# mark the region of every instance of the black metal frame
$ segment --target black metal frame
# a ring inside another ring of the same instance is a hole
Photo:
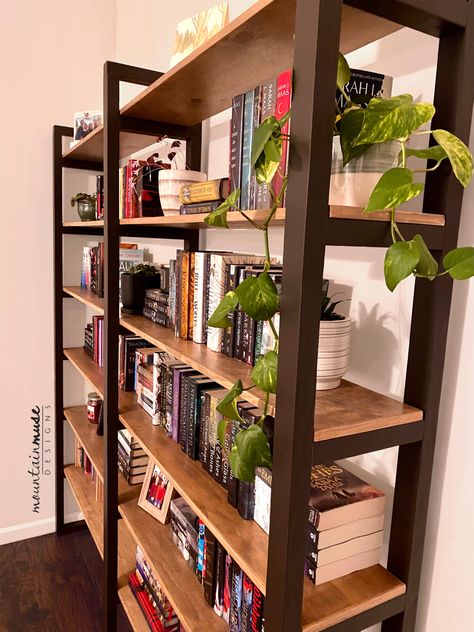
[[[384,247],[391,242],[387,223],[327,218],[333,102],[337,55],[343,0],[297,0],[294,71],[297,86],[292,107],[292,144],[290,152],[288,215],[292,217],[285,230],[279,384],[285,384],[284,396],[277,395],[277,418],[274,447],[273,494],[267,582],[266,628],[272,632],[286,632],[299,629],[302,608],[304,541],[311,464],[400,445],[388,565],[389,570],[406,583],[407,593],[330,628],[328,632],[356,632],[382,620],[384,632],[409,632],[414,630],[448,324],[452,284],[447,276],[431,284],[421,280],[416,281],[405,396],[405,402],[424,410],[424,421],[313,443],[315,383],[320,297],[314,290],[322,276],[325,251],[327,245]],[[56,464],[56,525],[58,536],[81,525],[64,526],[63,479],[63,395],[62,234],[102,234],[97,227],[62,227],[62,167],[105,171],[105,435],[105,496],[104,545],[105,557],[104,630],[115,630],[117,590],[117,472],[116,463],[118,416],[117,363],[116,345],[119,331],[118,302],[118,258],[120,235],[184,239],[187,249],[199,247],[199,231],[166,227],[120,226],[118,212],[119,131],[184,138],[188,141],[186,160],[191,169],[200,169],[201,126],[186,127],[123,117],[119,111],[119,83],[125,81],[147,85],[159,77],[160,73],[109,62],[104,67],[104,164],[62,158],[62,137],[72,135],[71,128],[54,127],[54,244]],[[451,130],[467,143],[474,93],[474,74],[468,64],[474,57],[474,9],[464,0],[385,0],[345,0],[348,4],[440,38],[435,101],[437,112],[433,125]],[[405,225],[407,237],[421,233],[438,259],[456,245],[463,192],[447,168],[428,175],[423,211],[434,213],[446,211],[446,227]]]

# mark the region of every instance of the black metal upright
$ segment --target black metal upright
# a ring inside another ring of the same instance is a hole
[[[292,105],[291,144],[289,158],[289,182],[287,200],[287,212],[292,221],[286,223],[283,255],[284,265],[281,304],[281,338],[279,355],[278,384],[285,387],[277,393],[272,489],[279,491],[272,494],[266,609],[266,621],[271,632],[286,632],[300,628],[303,587],[304,548],[309,497],[309,481],[312,462],[316,368],[321,293],[326,237],[332,134],[334,115],[334,90],[342,8],[342,0],[298,0],[296,14],[294,70],[295,93]]]

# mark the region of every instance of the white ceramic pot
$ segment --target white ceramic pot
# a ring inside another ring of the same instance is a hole
[[[372,192],[379,179],[388,169],[397,166],[400,145],[396,142],[391,142],[374,144],[359,157],[352,160],[344,167],[339,135],[332,138],[333,139],[333,145],[329,201],[330,206],[348,206],[361,208],[365,207]]]
[[[347,371],[349,363],[350,340],[352,323],[350,317],[343,320],[327,321],[321,321],[320,326],[317,371],[316,390],[327,390],[336,388],[340,385],[341,379]]]
[[[159,172],[159,192],[162,209],[165,216],[174,215],[178,215],[181,204],[179,198],[179,196],[182,186],[196,182],[207,181],[207,174],[197,171],[174,169],[164,169]]]

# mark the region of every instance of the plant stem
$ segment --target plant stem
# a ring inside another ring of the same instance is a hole
[[[268,412],[269,400],[270,393],[268,392],[269,391],[265,392],[265,400],[263,412],[263,417],[265,417],[266,416]]]
[[[244,213],[242,210],[238,209],[239,213],[250,223],[257,229],[260,230],[264,230],[264,227],[261,226]]]
[[[265,226],[263,230],[264,232],[265,255],[264,273],[265,272],[267,272],[270,267],[270,260],[269,243],[268,226]]]
[[[279,336],[277,332],[274,324],[272,319],[271,319],[268,321],[273,334],[276,342],[277,344],[279,340]],[[277,350],[276,348],[275,350]]]
[[[396,228],[395,213],[395,207],[394,207],[390,209],[391,217],[391,232],[392,242],[395,243],[398,241],[396,237],[396,233],[395,226]]]
[[[406,154],[406,141],[400,141],[401,147],[402,156],[401,167],[406,168],[406,159],[407,161]]]
[[[441,164],[442,160],[439,160],[433,167],[424,169],[418,169],[411,171],[414,173],[423,173],[430,172],[436,170],[439,166]]]

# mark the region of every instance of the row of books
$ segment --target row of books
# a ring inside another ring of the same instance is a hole
[[[332,463],[313,465],[311,475],[311,485],[305,553],[305,576],[313,583],[320,584],[376,564],[380,561],[383,538],[385,499],[384,493],[353,474],[339,464]],[[268,534],[271,502],[272,472],[266,468],[257,468],[255,483],[255,500],[254,519]]]
[[[104,488],[103,483],[99,476],[90,459],[79,440],[75,436],[75,466],[83,469],[85,477],[90,480],[95,489],[95,494],[97,502],[103,502],[104,498]]]
[[[92,318],[92,322],[87,324],[84,330],[84,350],[90,355],[94,362],[101,367],[104,366],[103,349],[104,351],[104,316],[100,315],[94,315]]]
[[[179,250],[176,260],[171,260],[169,266],[169,288],[147,291],[143,314],[155,323],[173,328],[177,337],[192,340],[199,344],[206,344],[209,349],[241,360],[253,365],[258,356],[273,347],[274,341],[271,327],[268,322],[256,322],[240,309],[228,315],[232,325],[225,330],[207,326],[208,320],[226,293],[234,289],[243,281],[251,276],[257,276],[263,270],[264,258],[252,255],[199,251],[195,252]],[[281,288],[282,268],[278,261],[273,261],[269,273],[278,290]],[[278,327],[279,317],[277,313],[273,323]]]
[[[143,483],[149,461],[149,457],[139,443],[134,441],[133,438],[125,428],[118,431],[118,465],[119,469],[127,481],[128,485],[134,485]]]
[[[129,159],[127,164],[121,167],[119,171],[119,215],[120,219],[124,219],[142,217],[149,217],[162,215],[162,210],[159,193],[159,171],[162,169],[169,169],[172,165],[165,163],[154,164],[134,159]]]
[[[136,555],[136,565],[135,570],[129,575],[129,586],[139,605],[152,632],[173,632],[184,631],[175,612],[159,582],[156,578],[149,564],[139,546],[137,546]]]
[[[104,298],[104,242],[102,241],[94,245],[83,246],[81,277],[81,287],[90,291],[95,294],[100,298]],[[120,251],[119,255],[120,265],[119,274],[129,271],[133,266],[144,262],[144,249],[138,249],[137,243],[124,243],[120,243]]]
[[[264,628],[263,610],[264,606],[264,596],[227,552],[222,545],[182,498],[178,498],[171,501],[170,509],[172,536],[175,543],[202,585],[205,600],[218,616],[222,617],[232,632],[261,632]]]
[[[241,189],[240,206],[241,210],[254,209],[267,209],[271,207],[272,201],[268,186],[256,183],[255,172],[251,165],[251,157],[253,138],[255,129],[268,117],[274,115],[279,119],[290,109],[292,90],[292,71],[288,70],[281,73],[278,77],[270,79],[263,84],[243,94],[235,96],[232,101],[232,112],[230,138],[230,190]],[[276,174],[272,183],[272,187],[276,195],[280,194],[283,178],[287,171],[288,143],[284,142],[282,146],[282,158],[279,170]],[[289,122],[283,128],[283,133],[288,133]]]

